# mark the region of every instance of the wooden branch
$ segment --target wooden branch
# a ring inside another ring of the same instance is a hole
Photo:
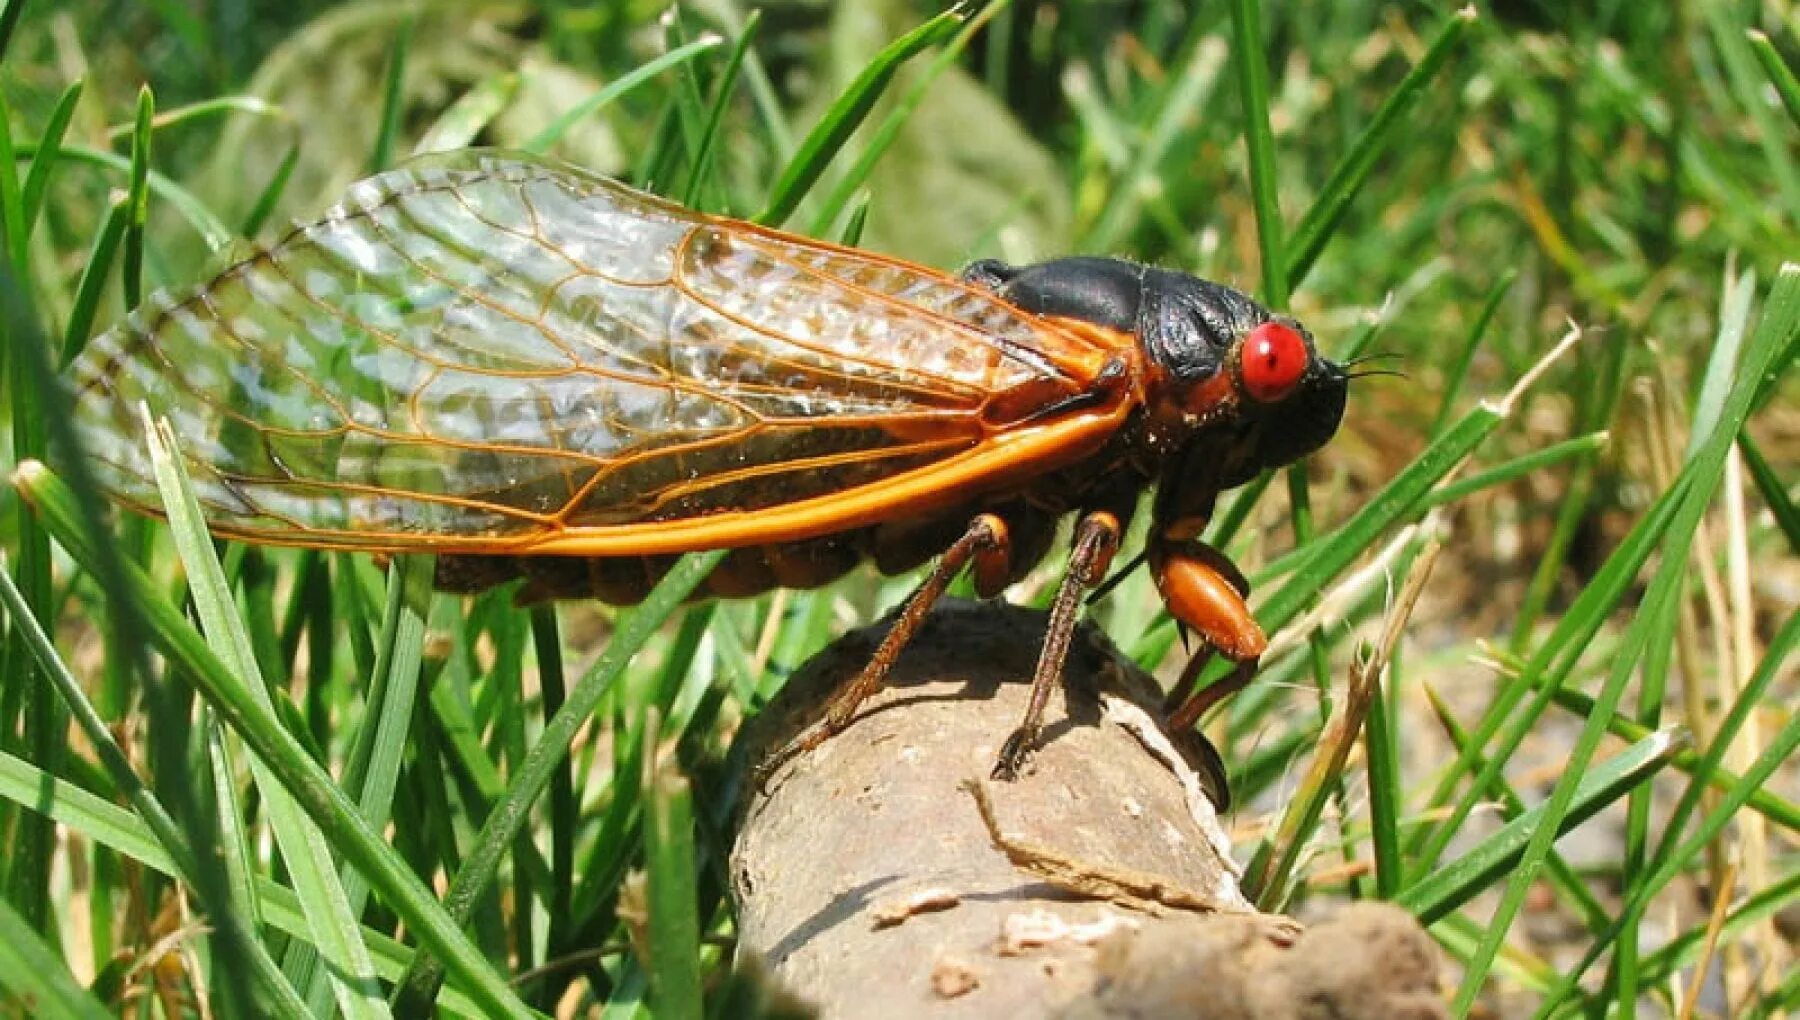
[[[1307,932],[1285,917],[1258,914],[1241,895],[1225,832],[1190,760],[1160,727],[1161,692],[1094,628],[1083,626],[1070,653],[1065,689],[1050,706],[1045,743],[1017,782],[986,781],[999,746],[1020,718],[1044,628],[1044,614],[1001,605],[951,602],[939,609],[900,660],[889,689],[868,701],[850,728],[746,792],[731,866],[742,950],[760,955],[777,980],[831,1017],[1256,1017],[1443,1017],[1435,947],[1412,920],[1391,907],[1358,907]],[[746,737],[752,763],[815,719],[831,691],[861,670],[885,628],[881,624],[845,637],[806,665]]]

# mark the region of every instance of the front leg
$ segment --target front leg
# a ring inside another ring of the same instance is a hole
[[[1170,730],[1180,732],[1192,728],[1207,710],[1249,683],[1269,642],[1247,606],[1248,582],[1228,557],[1195,539],[1176,547],[1171,543],[1158,543],[1151,551],[1151,570],[1156,583],[1172,615],[1180,624],[1198,633],[1204,645],[1187,666],[1172,693],[1183,698],[1167,716]],[[1236,664],[1231,673],[1203,689],[1195,691],[1191,687],[1214,651]]]
[[[1117,514],[1098,510],[1083,516],[1077,524],[1070,563],[1052,607],[1044,644],[1033,677],[1032,690],[1024,718],[1003,745],[991,774],[997,780],[1013,780],[1041,736],[1042,718],[1050,692],[1061,683],[1063,668],[1077,620],[1082,594],[1102,581],[1120,544],[1123,527]]]

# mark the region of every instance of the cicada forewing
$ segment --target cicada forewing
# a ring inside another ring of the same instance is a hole
[[[107,490],[142,510],[158,504],[138,428],[140,402],[171,421],[214,530],[251,541],[392,551],[627,554],[791,540],[876,521],[907,499],[947,501],[1099,443],[1125,410],[1078,401],[1112,352],[1105,338],[1021,312],[983,290],[936,271],[696,213],[571,167],[529,157],[478,152],[431,159],[357,183],[343,203],[184,296],[158,296],[87,348],[72,369],[76,424]]]

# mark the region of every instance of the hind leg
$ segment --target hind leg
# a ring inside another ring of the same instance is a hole
[[[911,595],[867,665],[853,681],[833,695],[823,719],[790,741],[756,768],[759,780],[765,780],[786,762],[823,744],[826,740],[849,727],[862,703],[882,688],[898,657],[923,625],[932,608],[961,570],[973,564],[978,588],[984,589],[1008,575],[1011,555],[1010,533],[1004,519],[986,512],[975,517],[962,536],[943,553],[923,584]]]

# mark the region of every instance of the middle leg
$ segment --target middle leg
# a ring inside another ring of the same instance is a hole
[[[993,779],[1012,780],[1041,737],[1042,718],[1051,690],[1061,682],[1065,662],[1084,593],[1103,580],[1120,543],[1124,531],[1118,515],[1104,510],[1085,514],[1077,524],[1069,566],[1053,604],[1044,643],[1034,675],[1029,702],[1023,720],[1004,743],[991,774]]]

